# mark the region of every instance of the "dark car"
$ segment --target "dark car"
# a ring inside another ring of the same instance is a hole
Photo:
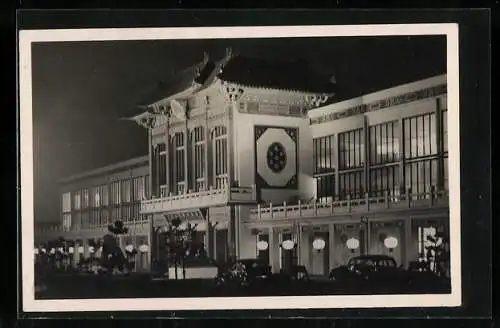
[[[411,265],[408,271],[401,266],[398,266],[396,261],[392,257],[385,255],[366,255],[355,257],[350,259],[347,265],[336,268],[331,271],[328,278],[339,286],[346,287],[355,290],[389,292],[399,291],[400,292],[414,292],[427,291],[432,292],[445,291],[448,285],[449,280],[438,276],[432,272],[416,270]]]
[[[355,284],[369,284],[373,286],[376,284],[390,285],[399,284],[405,284],[408,277],[406,270],[398,266],[396,261],[392,257],[384,255],[366,255],[362,256],[358,256],[350,259],[347,265],[338,267],[332,270],[329,275],[329,279],[340,284],[344,284],[348,285]]]
[[[271,267],[266,263],[257,259],[241,259],[243,260],[238,260],[225,268],[220,268],[217,276],[215,279],[216,286],[230,286],[245,287],[262,280],[268,279],[272,276]]]

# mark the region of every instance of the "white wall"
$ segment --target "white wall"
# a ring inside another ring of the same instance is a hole
[[[304,199],[308,199],[312,197],[314,193],[312,178],[313,167],[312,138],[309,128],[309,120],[305,118],[239,113],[235,107],[234,112],[234,155],[235,179],[239,181],[240,186],[249,186],[255,184],[255,157],[254,126],[259,125],[291,127],[295,127],[299,129],[298,159],[298,169],[299,173],[297,190],[279,189],[262,189],[262,199],[268,202],[281,203],[293,196],[298,195]]]

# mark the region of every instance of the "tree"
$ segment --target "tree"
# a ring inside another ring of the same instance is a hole
[[[196,225],[192,225],[187,221],[185,225],[180,218],[174,218],[169,223],[165,232],[165,244],[169,258],[169,264],[174,264],[175,278],[177,281],[178,277],[178,268],[181,264],[183,273],[183,278],[185,279],[186,262],[189,257],[198,252],[199,246],[194,237]]]
[[[128,228],[124,226],[123,222],[120,220],[116,220],[113,224],[108,226],[108,230],[110,233],[103,236],[101,259],[102,264],[111,272],[117,267],[122,272],[126,261],[125,257],[117,241],[118,236],[128,233]]]

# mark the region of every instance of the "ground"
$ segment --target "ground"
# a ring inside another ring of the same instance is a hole
[[[326,280],[314,279],[308,282],[292,282],[288,281],[256,284],[249,288],[233,287],[216,287],[214,281],[209,279],[177,280],[168,280],[164,278],[156,278],[150,275],[112,276],[103,276],[66,274],[48,277],[37,283],[35,299],[81,299],[104,298],[142,298],[185,297],[206,297],[269,296],[329,295],[395,294],[426,293],[450,293],[449,286],[438,286],[422,288],[407,288],[383,286],[338,286]]]

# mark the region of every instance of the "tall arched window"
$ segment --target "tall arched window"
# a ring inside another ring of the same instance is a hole
[[[176,190],[175,190],[177,194],[184,194],[186,190],[185,181],[185,162],[184,164],[185,158],[184,159],[185,146],[184,133],[179,132],[174,134],[174,138],[175,159],[174,168],[174,178],[175,182]]]
[[[192,146],[193,144],[192,153],[193,151],[192,158],[193,158],[192,165],[194,185],[195,191],[202,191],[206,189],[206,183],[205,160],[206,145],[205,136],[205,132],[204,128],[200,126],[201,127],[196,127],[192,130],[191,134]]]
[[[227,152],[227,128],[224,126],[218,126],[213,129],[212,134],[212,146],[213,166],[213,170],[215,181],[215,188],[219,189],[220,188],[227,184],[228,173]]]

